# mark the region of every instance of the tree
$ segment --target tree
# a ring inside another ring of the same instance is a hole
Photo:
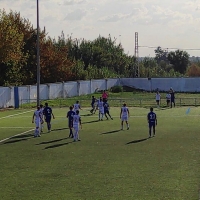
[[[168,62],[167,55],[168,57],[168,53],[165,49],[164,51],[159,45],[159,48],[158,46],[156,50],[154,50],[155,54],[155,60],[158,62],[156,63],[160,63],[162,61]]]
[[[185,51],[177,50],[174,52],[169,52],[168,57],[168,59],[170,63],[173,67],[175,71],[182,73],[180,74],[185,74],[187,68],[189,63],[189,54]]]

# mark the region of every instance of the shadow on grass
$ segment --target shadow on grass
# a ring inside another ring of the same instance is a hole
[[[55,131],[59,131],[68,129],[70,128],[58,128],[60,129],[55,129],[51,130],[51,132]]]
[[[35,144],[37,145],[50,144],[56,142],[58,142],[69,138],[63,138],[61,139],[54,140],[38,143],[40,144]]]
[[[99,122],[99,120],[94,120],[92,121],[84,122],[81,124],[85,124],[92,123]]]
[[[130,144],[138,143],[148,140],[150,138],[146,138],[142,139],[136,140],[126,143],[127,145]]]
[[[26,137],[25,139],[15,140],[8,141],[3,143],[4,144],[10,144],[19,142],[28,140]]]
[[[44,150],[49,149],[60,147],[66,145],[71,144],[69,143],[73,143],[73,141],[71,142],[64,143],[60,144],[57,144],[50,146],[44,148]]]
[[[33,134],[29,134],[25,135],[21,135],[12,137],[11,139],[19,139],[24,138],[33,137]]]
[[[103,134],[110,134],[120,132],[122,130],[118,129],[120,130],[115,130],[106,132],[100,133]]]

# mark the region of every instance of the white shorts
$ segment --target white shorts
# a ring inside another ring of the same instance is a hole
[[[99,113],[104,114],[104,109],[99,109]]]
[[[128,116],[122,116],[121,119],[121,121],[128,121]]]
[[[79,131],[79,126],[73,126],[73,127],[75,131]]]
[[[40,127],[41,125],[41,121],[39,120],[35,120],[35,125],[36,127]]]

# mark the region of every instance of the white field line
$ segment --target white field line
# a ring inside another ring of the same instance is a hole
[[[4,142],[17,136],[19,136],[25,134],[34,130],[35,129],[30,129],[30,130],[20,133],[10,137],[6,138],[2,140],[0,140],[0,143]]]
[[[0,129],[21,129],[34,128],[32,127],[16,127],[12,126],[14,127],[0,127]]]
[[[33,110],[29,111],[24,112],[11,115],[5,116],[6,117],[1,117],[0,120],[3,119],[12,117],[20,115],[31,112],[33,112]]]

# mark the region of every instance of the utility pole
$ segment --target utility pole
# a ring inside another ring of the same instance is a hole
[[[39,0],[37,0],[37,106],[41,105],[40,104],[40,54],[39,39],[40,41],[39,34],[40,30],[39,29]]]
[[[140,77],[139,70],[139,53],[138,38],[138,32],[135,32],[135,56],[136,60],[134,69],[135,71],[135,77]]]

